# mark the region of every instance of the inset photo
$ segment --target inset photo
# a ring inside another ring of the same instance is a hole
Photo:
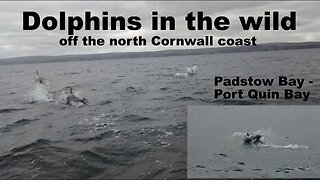
[[[188,106],[188,178],[314,178],[320,176],[320,135],[319,131],[320,123],[319,119],[320,115],[319,106]]]

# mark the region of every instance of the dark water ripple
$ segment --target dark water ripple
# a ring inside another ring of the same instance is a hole
[[[32,122],[33,121],[40,120],[38,119],[23,119],[19,120],[14,122],[15,123],[5,125],[5,126],[0,128],[0,132],[9,132],[13,130],[14,130],[14,128],[23,126]]]
[[[5,155],[0,157],[0,173],[1,177],[6,179],[19,177],[30,178],[43,178],[47,177],[62,178],[97,178],[106,177],[110,178],[117,177],[125,178],[136,177],[146,178],[173,177],[183,177],[186,173],[185,165],[186,161],[185,157],[186,153],[185,147],[186,137],[186,123],[171,125],[164,127],[146,128],[126,131],[121,133],[120,137],[112,139],[114,132],[110,131],[105,132],[91,138],[77,139],[72,140],[73,143],[92,143],[99,140],[100,143],[86,149],[72,149],[63,147],[64,142],[57,141],[53,141],[46,139],[39,139],[34,142],[13,149]],[[173,167],[171,156],[175,154],[180,161],[175,163]],[[135,165],[141,166],[139,171],[136,171]],[[20,173],[7,173],[14,170]]]
[[[110,101],[111,100],[102,100],[104,101],[100,101],[97,105],[106,105],[114,102]]]
[[[3,113],[10,113],[12,112],[25,110],[28,108],[9,108],[7,109],[0,109],[0,114]]]

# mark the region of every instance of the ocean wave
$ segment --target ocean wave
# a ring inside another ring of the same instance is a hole
[[[143,88],[136,87],[130,86],[128,87],[126,87],[126,92],[129,93],[136,93],[140,94],[145,93],[143,90]]]
[[[109,130],[99,134],[92,137],[84,138],[77,138],[73,140],[77,142],[82,142],[86,143],[92,141],[99,141],[107,138],[111,138],[115,136],[117,134],[121,132],[122,131],[117,130],[113,129],[115,130]]]
[[[0,109],[0,114],[3,113],[10,113],[12,112],[25,110],[28,108],[7,108],[5,109]]]
[[[28,149],[33,148],[31,147],[36,147],[44,145],[48,145],[53,142],[47,139],[37,139],[37,140],[31,143],[18,147],[15,148],[10,151],[12,153],[16,153],[26,151]]]
[[[0,132],[8,132],[12,131],[15,127],[19,127],[30,123],[33,121],[38,120],[40,119],[22,119],[18,120],[12,123],[13,124],[8,124],[3,127],[0,128]]]
[[[215,100],[211,103],[213,103],[221,105],[252,105],[265,104],[264,101],[250,100],[231,100],[217,99],[219,100]]]
[[[142,116],[131,114],[130,115],[126,115],[122,118],[125,120],[130,122],[134,122],[147,121],[151,121],[155,120],[148,117]]]
[[[105,105],[113,103],[112,101],[106,100],[102,100],[104,101],[100,101],[100,102],[96,104],[101,105]]]
[[[192,101],[197,100],[192,97],[188,96],[183,96],[185,97],[181,97],[175,100],[178,101]]]
[[[197,91],[193,93],[193,95],[206,94],[208,94],[208,92],[206,91]]]
[[[161,87],[160,90],[162,91],[166,91],[170,88],[168,87]]]

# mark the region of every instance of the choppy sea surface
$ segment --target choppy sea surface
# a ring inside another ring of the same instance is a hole
[[[7,65],[0,67],[0,177],[5,179],[13,178],[187,178],[187,105],[245,105],[284,104],[318,104],[320,88],[320,53],[319,49],[297,50],[260,52],[152,58],[77,62]],[[213,79],[215,75],[230,77],[239,76],[268,77],[273,78],[279,75],[284,75],[292,77],[312,79],[314,83],[304,88],[313,91],[308,101],[278,99],[278,100],[219,100],[213,98]],[[74,88],[76,94],[87,99],[89,103],[83,106],[70,106],[62,103],[69,86]],[[175,77],[175,73],[186,72],[186,67],[197,64],[197,72],[195,76]],[[47,85],[44,89],[37,87],[34,82],[36,69],[46,80]]]

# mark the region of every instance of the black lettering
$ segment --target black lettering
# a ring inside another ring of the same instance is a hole
[[[198,30],[203,30],[204,22],[206,22],[207,28],[206,26],[206,30],[212,30],[212,20],[211,18],[207,16],[203,16],[203,12],[198,12]]]
[[[296,30],[296,12],[290,12],[290,16],[286,16],[282,18],[281,23],[282,28],[285,30]]]
[[[48,16],[44,18],[42,22],[42,25],[44,29],[49,30],[53,30],[57,27],[58,23],[56,19],[52,16]],[[51,25],[48,23],[51,22]]]
[[[258,15],[257,22],[254,17],[250,16],[248,17],[247,22],[243,16],[240,16],[239,18],[241,23],[244,30],[249,30],[250,26],[252,26],[253,30],[259,30],[261,23],[263,19],[263,17],[259,16]]]
[[[37,29],[40,25],[40,17],[36,12],[26,11],[24,12],[23,13],[23,30],[33,30]],[[34,21],[33,24],[30,24],[30,18],[33,18]]]
[[[229,28],[230,22],[228,18],[224,16],[220,16],[216,18],[214,22],[214,25],[217,30],[227,30]]]
[[[76,30],[80,30],[83,26],[83,21],[81,17],[77,16],[73,17],[68,17],[68,35],[74,35],[74,31]]]
[[[86,11],[85,14],[85,29],[87,30],[91,30],[91,22],[93,22],[94,30],[99,30],[100,28],[100,19],[96,16],[91,16],[91,12],[90,11]]]
[[[128,18],[128,23],[132,25],[129,25],[128,28],[130,30],[139,30],[141,27],[141,23],[139,21],[141,20],[140,17],[136,16],[132,16]]]
[[[117,30],[117,22],[119,22],[120,26],[120,30],[125,30],[125,18],[123,16],[119,16],[117,17],[111,17],[111,30]]]

